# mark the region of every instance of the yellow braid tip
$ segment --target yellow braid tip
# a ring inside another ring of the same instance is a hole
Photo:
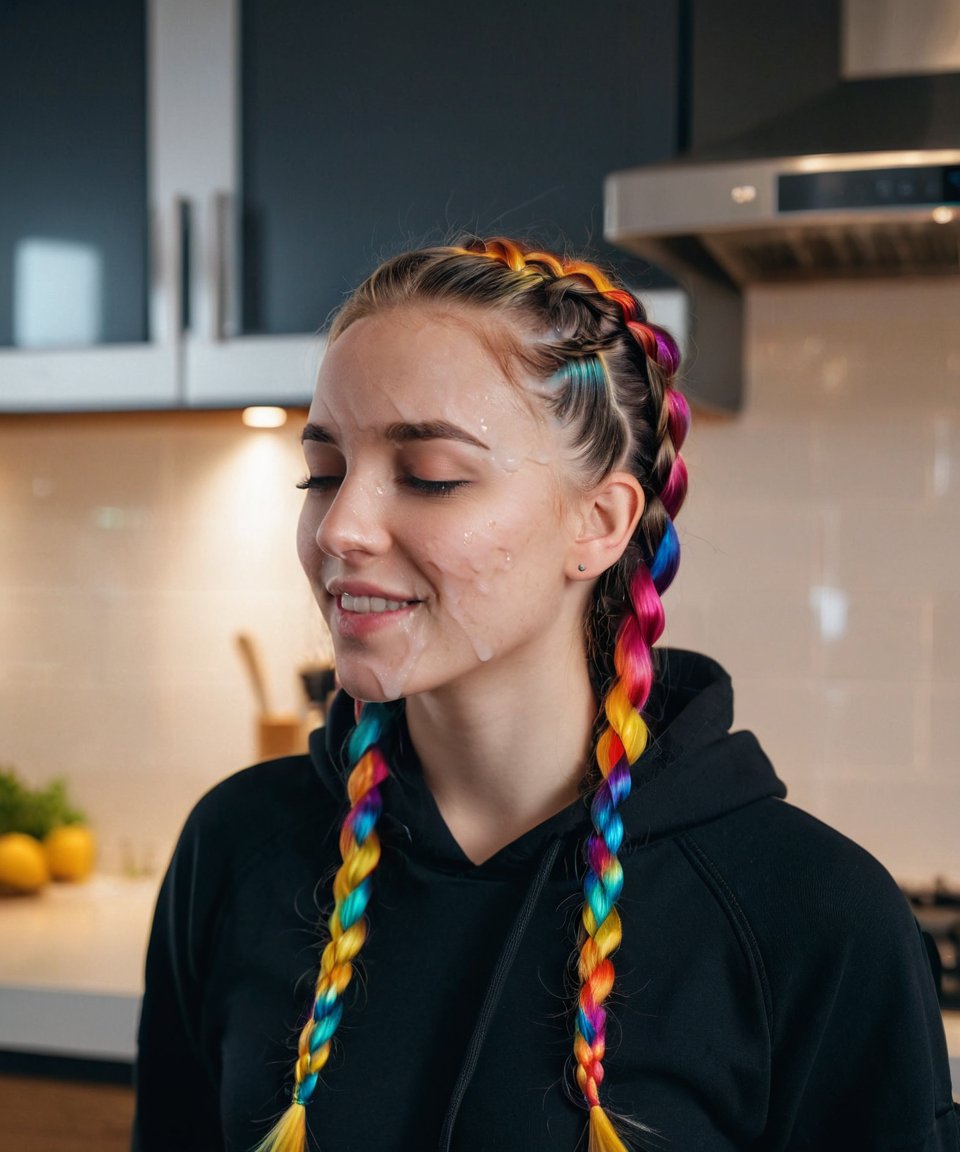
[[[306,1152],[306,1107],[298,1101],[293,1101],[275,1126],[260,1144],[256,1146],[254,1152]]]
[[[600,1105],[592,1105],[589,1112],[589,1125],[588,1152],[629,1152],[629,1148],[625,1145],[616,1132],[611,1121]]]

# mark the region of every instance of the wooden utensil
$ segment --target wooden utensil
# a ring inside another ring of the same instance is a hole
[[[258,707],[256,722],[257,755],[262,760],[299,753],[305,750],[304,726],[301,718],[293,712],[275,712],[270,707],[263,667],[256,644],[250,635],[243,633],[236,636],[237,646],[248,675]]]

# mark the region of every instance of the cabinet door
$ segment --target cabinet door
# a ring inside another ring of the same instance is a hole
[[[473,231],[526,236],[543,244],[589,248],[644,288],[656,285],[648,268],[603,245],[602,178],[612,169],[665,158],[675,148],[677,0],[610,0],[601,13],[577,0],[528,5],[498,0],[470,9],[429,0],[413,5],[366,0],[334,7],[289,0],[115,0],[39,0],[2,6],[25,92],[41,94],[40,107],[12,131],[21,201],[9,214],[8,254],[21,244],[31,291],[17,291],[33,320],[18,331],[19,348],[0,349],[0,408],[227,406],[259,402],[298,404],[308,400],[322,344],[316,334],[347,291],[388,252]],[[75,234],[55,216],[63,210],[96,223]],[[18,87],[6,71],[8,105],[18,108]],[[76,308],[57,321],[59,300]],[[113,173],[128,175],[110,192]]]
[[[181,336],[184,405],[196,407],[224,407],[255,403],[301,404],[308,403],[322,345],[309,328],[302,333],[268,338],[245,332],[238,319],[239,267],[242,256],[239,246],[239,34],[240,12],[237,0],[149,0],[153,115],[153,192],[158,203],[180,203],[183,215],[183,329]]]
[[[529,5],[493,0],[478,9],[425,0],[412,6],[371,0],[342,5],[311,5],[292,0],[168,0],[155,6],[165,31],[155,39],[166,55],[159,77],[179,78],[161,103],[170,125],[189,124],[203,152],[192,157],[182,132],[160,130],[170,195],[188,186],[191,205],[190,327],[184,342],[185,392],[190,404],[307,400],[320,348],[313,335],[350,290],[385,254],[425,242],[444,242],[466,231],[518,234],[552,245],[587,247],[645,287],[656,286],[655,273],[602,241],[602,185],[609,170],[664,158],[674,152],[677,116],[677,0],[613,0],[598,11],[575,0]]]
[[[0,150],[5,178],[0,182],[0,342],[0,408],[6,411],[171,405],[177,400],[175,337],[178,258],[174,213],[150,208],[148,189],[147,46],[145,4],[121,0],[39,0],[0,5]],[[162,276],[151,261],[165,249]]]
[[[245,333],[282,334],[314,330],[383,256],[413,245],[446,242],[466,232],[525,236],[545,244],[587,249],[644,285],[652,283],[647,267],[602,240],[602,180],[612,170],[667,158],[675,151],[678,107],[677,59],[678,3],[674,0],[608,0],[600,6],[567,0],[522,4],[512,0],[488,0],[480,6],[425,0],[412,4],[367,0],[335,5],[304,4],[298,0],[240,0],[242,265],[239,329]]]

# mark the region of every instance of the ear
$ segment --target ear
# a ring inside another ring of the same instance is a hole
[[[570,549],[567,572],[569,578],[583,582],[595,579],[619,560],[632,538],[644,508],[645,500],[639,481],[629,472],[618,471],[610,474],[582,497],[580,508],[580,530]]]

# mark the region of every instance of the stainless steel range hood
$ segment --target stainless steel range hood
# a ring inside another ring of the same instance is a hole
[[[883,115],[876,97],[891,90],[870,80],[843,83],[814,109],[801,109],[791,123],[773,123],[705,157],[683,157],[670,163],[613,173],[605,181],[605,238],[670,273],[690,295],[691,342],[696,350],[685,381],[692,398],[716,410],[737,411],[742,401],[742,290],[750,284],[869,277],[953,275],[960,273],[960,104],[931,111],[916,101],[909,107],[922,112],[927,128],[921,131],[900,100],[897,132],[910,138],[911,147],[867,149],[862,142],[889,131],[892,117]],[[851,74],[868,75],[897,69],[889,47],[909,46],[915,54],[901,68],[917,69],[916,36],[905,36],[906,26],[917,22],[916,0],[906,5],[900,0],[847,0],[844,11],[846,56],[857,63]],[[850,140],[849,151],[771,157],[753,151],[760,144],[795,139],[812,123],[820,126],[813,134],[837,142],[837,131]],[[944,33],[950,30],[960,52],[960,0],[923,0]],[[939,47],[930,57],[930,72],[959,67],[941,48],[951,37],[928,32],[921,42]]]
[[[954,150],[869,153],[799,157],[726,163],[674,164],[613,174],[606,185],[605,232],[608,239],[669,270],[689,268],[741,285],[852,276],[956,274],[960,271],[960,148]]]

